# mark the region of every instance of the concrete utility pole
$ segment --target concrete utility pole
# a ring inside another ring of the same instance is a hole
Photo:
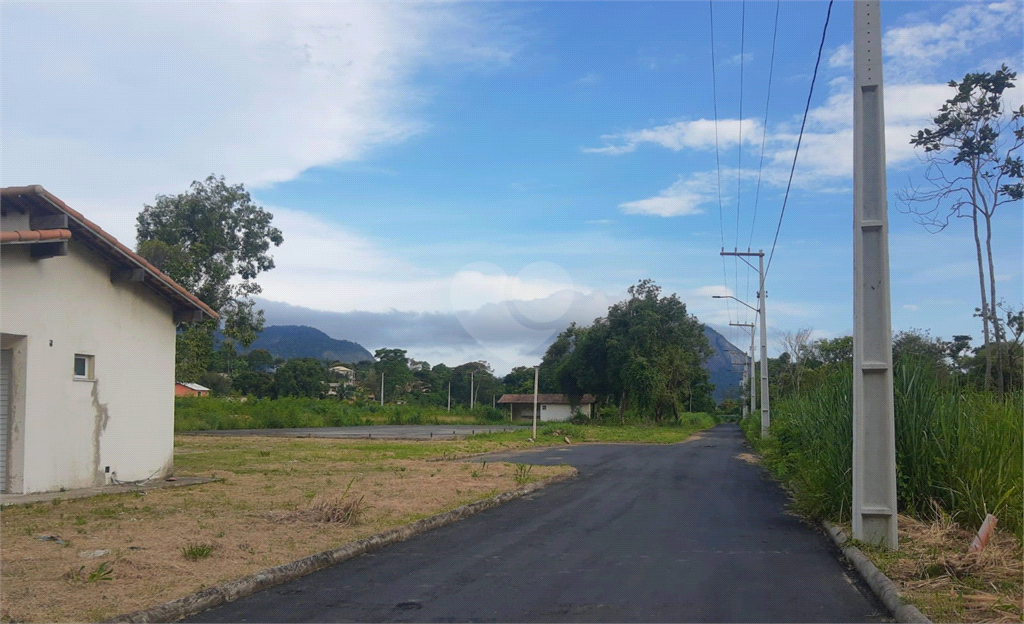
[[[451,382],[449,382],[448,387],[447,411],[450,412],[451,406]]]
[[[854,4],[854,233],[853,412],[853,512],[852,525],[854,538],[895,550],[898,546],[894,414],[886,172],[880,11],[879,0],[856,0]]]
[[[474,404],[474,371],[471,371],[471,379],[470,402],[470,408],[472,411]]]
[[[533,439],[537,440],[537,430],[538,408],[538,396],[539,374],[539,366],[535,366],[534,394],[533,411]]]
[[[719,255],[726,256],[737,256],[743,258],[749,256],[757,256],[759,260],[759,282],[760,286],[758,294],[759,306],[755,311],[759,313],[760,321],[761,343],[760,349],[761,355],[760,365],[761,383],[761,437],[767,437],[770,425],[770,406],[768,386],[766,319],[766,298],[763,250],[756,252],[727,252],[723,250]],[[718,298],[731,298],[752,309],[749,305],[733,297],[714,296]]]
[[[730,323],[730,325],[748,327],[751,334],[751,340],[749,360],[749,370],[748,381],[750,389],[750,400],[749,413],[753,413],[756,409],[755,404],[755,399],[756,393],[754,381],[755,340],[756,330],[756,325],[753,323]]]
[[[381,394],[380,403],[383,408],[384,404],[384,374],[382,371],[381,376]]]

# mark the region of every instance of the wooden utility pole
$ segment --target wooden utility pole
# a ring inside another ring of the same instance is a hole
[[[854,4],[854,211],[853,236],[854,258],[853,387],[852,526],[854,538],[896,550],[898,545],[894,413],[886,171],[880,9],[879,0],[856,0]]]

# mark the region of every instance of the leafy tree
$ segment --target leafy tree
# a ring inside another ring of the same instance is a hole
[[[255,309],[251,298],[262,290],[255,279],[261,273],[275,267],[269,252],[271,245],[278,246],[284,241],[280,230],[270,225],[274,215],[253,203],[249,194],[241,184],[230,186],[223,179],[211,175],[204,181],[194,181],[187,192],[174,196],[159,195],[154,205],[146,205],[137,217],[137,252],[221,315],[225,339],[246,347],[253,342],[264,325],[263,311]],[[211,321],[197,325],[212,336],[218,324]],[[183,364],[179,357],[179,368],[185,373],[194,363]],[[179,340],[179,349],[188,347]]]
[[[410,384],[413,380],[413,374],[409,367],[409,360],[406,356],[406,350],[381,348],[375,351],[374,355],[377,360],[374,368],[377,375],[378,385],[374,388],[379,391],[379,375],[384,374],[385,397],[394,398],[408,393]]]
[[[820,339],[812,344],[809,360],[817,364],[824,365],[847,362],[852,363],[853,357],[853,340],[852,336],[843,336],[833,339]]]
[[[253,395],[259,397],[263,397],[272,394],[274,377],[269,372],[246,370],[238,373],[232,378],[232,385],[235,390],[245,395]]]
[[[502,380],[505,387],[505,392],[513,394],[529,394],[533,393],[533,387],[535,376],[534,367],[519,366],[512,369]]]
[[[325,391],[327,382],[326,370],[320,362],[312,358],[295,358],[288,361],[277,369],[273,377],[273,392],[275,397],[290,396],[319,398]]]
[[[271,353],[263,349],[256,349],[246,354],[245,359],[247,360],[249,369],[255,371],[262,371],[272,367],[274,364],[274,358]]]
[[[176,361],[175,374],[178,381],[187,382],[197,382],[208,371],[214,355],[213,335],[200,325],[186,327],[178,333],[176,340]]]
[[[674,417],[691,404],[704,406],[712,388],[703,364],[712,352],[700,322],[687,313],[685,305],[674,295],[662,297],[660,288],[651,280],[642,280],[628,289],[630,299],[613,305],[606,316],[587,329],[572,325],[561,333],[545,354],[545,368],[553,368],[557,385],[575,403],[583,392],[610,397],[618,403],[621,421],[627,409],[635,408],[659,421],[670,415]]]
[[[1024,140],[1024,105],[1008,114],[1004,109],[1004,91],[1014,87],[1015,73],[1003,65],[995,73],[968,73],[961,82],[950,81],[948,85],[956,90],[955,95],[944,103],[930,127],[920,130],[911,139],[911,144],[924,149],[924,158],[928,164],[925,187],[901,191],[896,195],[929,231],[939,231],[947,227],[952,218],[969,218],[972,222],[976,247],[981,303],[978,314],[982,319],[986,365],[984,387],[991,387],[993,350],[987,348],[994,337],[997,352],[1003,337],[1000,320],[994,311],[997,300],[995,268],[991,245],[992,219],[999,205],[1024,198],[1024,187],[1021,180],[1024,167],[1020,153]],[[983,249],[981,230],[985,229]]]

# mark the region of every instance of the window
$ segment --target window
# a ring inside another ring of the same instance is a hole
[[[74,357],[74,379],[79,380],[90,380],[94,379],[94,357],[91,355],[76,354]]]
[[[541,409],[544,410],[546,410],[546,405],[541,405]]]

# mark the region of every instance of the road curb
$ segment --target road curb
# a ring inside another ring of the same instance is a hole
[[[338,563],[407,539],[421,533],[444,526],[516,499],[553,484],[578,476],[578,472],[574,467],[571,471],[536,482],[405,525],[285,564],[263,570],[254,574],[203,590],[193,594],[148,608],[121,615],[111,619],[106,622],[172,622],[285,582],[299,578]]]
[[[840,528],[826,521],[822,521],[822,525],[831,538],[880,600],[887,607],[898,622],[926,624],[931,624],[930,620],[920,611],[916,607],[905,602],[900,598],[897,586],[856,547],[849,543],[849,539]]]

